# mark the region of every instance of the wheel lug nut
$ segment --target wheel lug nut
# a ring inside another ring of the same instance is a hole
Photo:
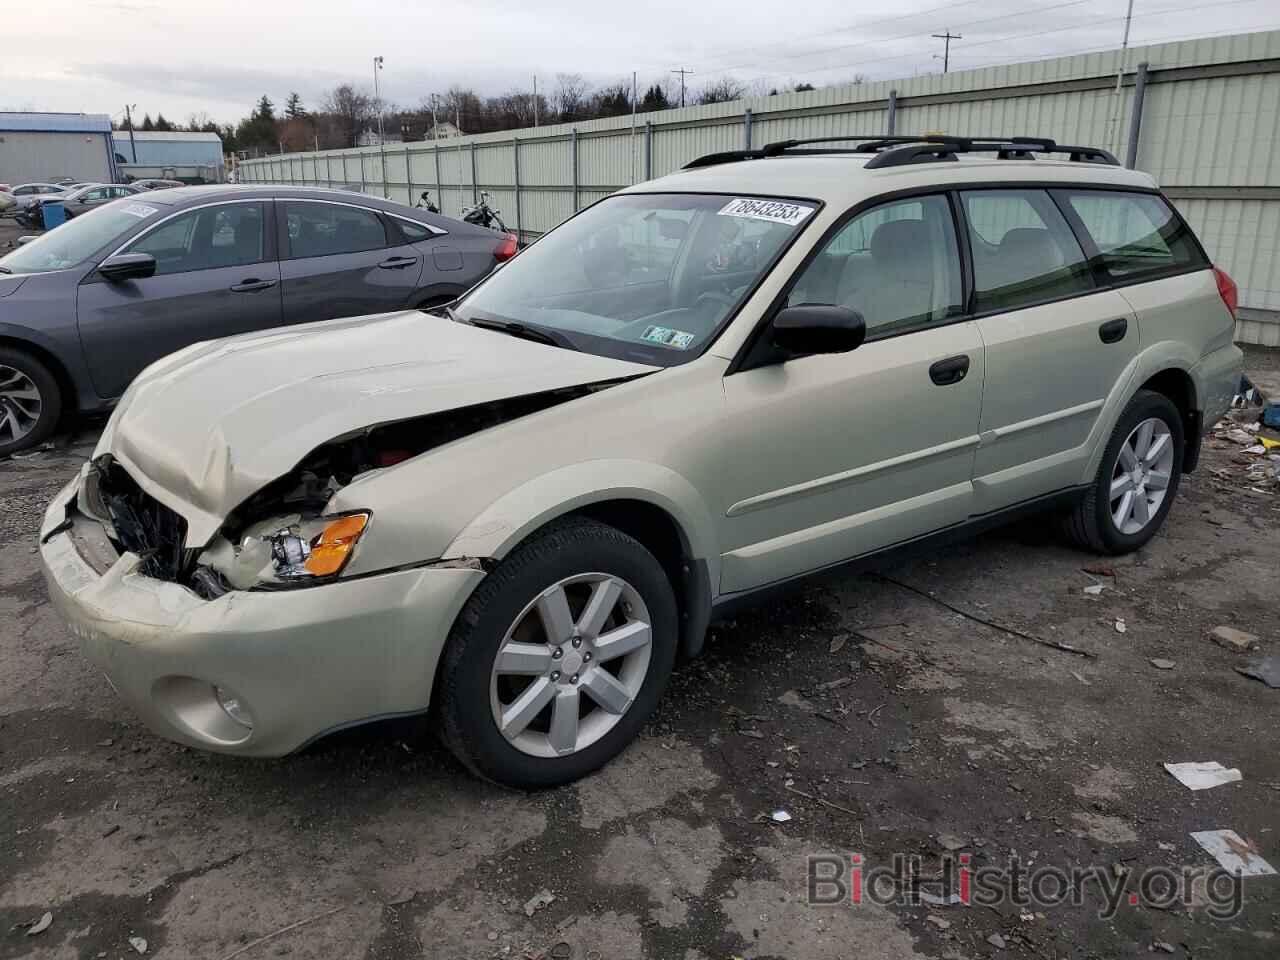
[[[558,647],[553,650],[552,655],[553,659],[558,660],[562,658],[563,654],[562,648]]]
[[[558,681],[560,677],[560,671],[556,670],[553,670],[550,675],[550,679],[553,681]]]
[[[579,680],[579,675],[575,673],[571,676],[570,680],[571,684],[577,684]]]
[[[583,655],[583,662],[590,662],[592,659],[592,655],[589,651]]]
[[[579,648],[582,643],[582,638],[575,636],[572,641],[573,648]]]

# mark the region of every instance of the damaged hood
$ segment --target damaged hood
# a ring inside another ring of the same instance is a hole
[[[188,519],[188,546],[207,543],[232,509],[325,443],[372,426],[476,404],[652,372],[654,367],[550,346],[412,311],[256,333],[194,345],[153,364],[128,388],[96,452],[110,452],[147,492]]]

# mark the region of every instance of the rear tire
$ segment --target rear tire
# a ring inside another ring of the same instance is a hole
[[[1184,422],[1177,408],[1165,395],[1144,389],[1134,396],[1120,418],[1107,445],[1093,483],[1080,503],[1064,518],[1064,533],[1078,546],[1097,553],[1117,555],[1132,552],[1145,545],[1158,531],[1172,506],[1179,484],[1185,450]]]
[[[674,593],[662,566],[642,544],[611,526],[576,518],[552,524],[513,551],[482,583],[465,606],[449,636],[435,692],[444,742],[464,765],[481,777],[516,788],[550,787],[579,779],[614,758],[637,734],[659,700],[672,669],[677,647],[678,615]],[[555,616],[553,599],[563,601],[563,617]],[[520,703],[531,704],[518,720]],[[563,629],[551,630],[549,623],[563,624]],[[593,619],[592,606],[602,612]]]
[[[0,456],[6,456],[43,442],[56,428],[62,409],[61,390],[55,377],[43,363],[30,354],[20,349],[0,347]]]

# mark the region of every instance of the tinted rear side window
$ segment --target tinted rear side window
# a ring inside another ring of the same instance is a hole
[[[1062,191],[1063,195],[1082,222],[1098,250],[1102,266],[1112,279],[1130,279],[1173,269],[1207,266],[1189,229],[1162,197],[1146,194],[1132,194],[1110,191]]]
[[[1045,190],[1007,190],[961,192],[973,256],[976,301],[975,312],[1006,310],[1091,291],[1093,285],[1087,259],[1064,217]]]
[[[371,210],[343,204],[287,201],[284,205],[289,255],[292,259],[344,254],[381,249],[388,246],[386,231],[380,218]]]

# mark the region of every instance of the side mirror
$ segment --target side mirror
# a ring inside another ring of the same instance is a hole
[[[849,352],[862,344],[867,333],[863,315],[847,307],[821,304],[803,304],[784,308],[775,316],[770,331],[772,344],[794,354],[828,354]]]
[[[142,253],[125,253],[109,257],[98,266],[98,272],[110,282],[118,282],[127,280],[147,278],[154,275],[158,265],[153,255]]]

